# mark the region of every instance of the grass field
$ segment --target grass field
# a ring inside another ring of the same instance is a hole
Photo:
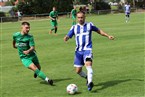
[[[91,92],[87,92],[86,81],[78,76],[75,72],[73,66],[73,61],[75,45],[75,42],[73,38],[66,43],[64,43],[63,38],[67,33],[71,26],[71,19],[67,18],[60,18],[58,32],[58,36],[51,35],[47,34],[51,27],[48,20],[34,21],[30,21],[31,25],[31,29],[30,33],[34,35],[36,47],[38,57],[42,67],[42,70],[46,75],[54,80],[54,86],[47,85],[46,83],[39,78],[35,79],[33,77],[33,72],[24,67],[21,62],[18,55],[17,50],[12,48],[12,36],[14,32],[20,31],[20,22],[1,23],[0,44],[0,93],[1,97],[72,97],[70,96],[77,97],[144,97],[144,76],[145,78],[144,69],[144,30],[145,14],[141,13],[132,13],[130,22],[126,23],[125,24],[124,15],[125,14],[96,15],[87,16],[87,21],[91,21],[98,27],[102,29],[106,32],[116,37],[116,39],[112,41],[93,32],[93,53],[94,57],[93,66],[94,74],[93,81],[95,85]],[[66,92],[66,86],[71,83],[75,83],[78,87],[79,93],[75,95],[68,95]]]

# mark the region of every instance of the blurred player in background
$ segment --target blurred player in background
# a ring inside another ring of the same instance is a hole
[[[56,7],[53,7],[53,10],[50,12],[49,17],[51,20],[50,22],[52,27],[49,33],[50,34],[52,34],[53,29],[56,36],[57,34],[56,35],[57,31],[57,27],[58,23],[57,25],[58,16],[58,12],[56,11]]]
[[[92,81],[93,77],[92,63],[93,59],[92,50],[92,31],[94,31],[101,35],[106,37],[110,39],[111,40],[115,39],[114,38],[114,37],[107,34],[100,29],[93,25],[93,23],[89,22],[85,22],[85,13],[81,11],[80,10],[77,14],[77,16],[78,24],[72,26],[70,30],[66,36],[64,37],[64,41],[67,41],[74,36],[75,36],[76,45],[74,61],[74,66],[76,70],[76,73],[80,75],[82,77],[87,79],[87,82],[88,90],[91,91],[94,85]],[[82,67],[84,66],[84,64],[87,70],[87,75],[83,70],[82,72]]]
[[[47,77],[46,76],[40,69],[41,69],[41,67],[38,60],[35,49],[35,45],[34,41],[33,36],[29,34],[30,28],[30,24],[27,22],[22,22],[21,27],[21,31],[19,32],[14,33],[13,38],[13,47],[19,50],[18,51],[18,52],[21,60],[24,66],[28,68],[33,71],[34,71],[34,78],[36,78],[38,76],[42,79],[44,80],[51,85],[53,85],[53,81]]]
[[[77,14],[76,6],[72,6],[74,7],[71,12],[71,16],[73,21],[72,24],[73,25],[77,24],[76,23],[76,12]]]
[[[126,22],[128,22],[130,18],[130,11],[131,9],[129,3],[127,3],[124,5],[125,13],[125,18]]]

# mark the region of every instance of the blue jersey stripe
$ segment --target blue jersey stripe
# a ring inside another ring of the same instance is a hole
[[[88,50],[92,50],[92,31],[96,31],[95,32],[99,30],[99,28],[97,28],[97,27],[92,24],[94,23],[88,22],[90,23],[86,23],[83,25],[77,24],[73,26],[72,26],[68,34],[66,35],[70,37],[70,38],[74,35],[75,35],[76,45],[76,51]]]
[[[77,32],[75,33],[80,34],[80,27],[81,26],[77,25]]]

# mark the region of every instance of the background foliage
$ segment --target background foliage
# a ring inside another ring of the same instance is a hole
[[[62,0],[30,0],[32,1],[28,0],[23,0],[26,2],[20,1],[19,4],[18,3],[17,8],[25,14],[37,14],[35,13],[39,14],[43,13],[47,13],[51,11],[53,6],[56,6],[58,11],[60,12],[64,12],[68,11],[67,12],[71,10],[72,8],[73,2],[70,0],[64,0],[66,1]]]

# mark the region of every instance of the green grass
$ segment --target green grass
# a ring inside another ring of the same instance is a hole
[[[144,13],[132,13],[130,22],[126,23],[124,19],[124,14],[106,15],[97,15],[87,16],[87,21],[91,21],[98,27],[102,29],[106,32],[116,37],[115,41],[112,41],[93,32],[93,53],[94,57],[93,66],[94,74],[93,81],[95,85],[92,91],[88,93],[86,85],[85,86],[86,81],[78,76],[75,72],[73,66],[73,59],[74,55],[75,43],[74,39],[70,39],[68,43],[63,43],[63,38],[71,27],[71,19],[67,18],[60,18],[59,26],[58,31],[58,36],[51,35],[47,34],[50,28],[49,20],[35,21],[30,21],[31,25],[31,33],[34,37],[36,46],[37,54],[42,67],[42,71],[49,77],[53,79],[55,86],[48,85],[43,81],[39,78],[35,79],[33,77],[33,72],[24,67],[21,62],[18,56],[17,50],[12,48],[12,36],[14,32],[20,31],[20,22],[1,23],[0,44],[0,55],[1,53],[0,62],[0,93],[1,97],[69,97],[73,96],[66,93],[66,86],[71,83],[75,83],[78,87],[79,93],[72,97],[144,97],[144,41]]]

